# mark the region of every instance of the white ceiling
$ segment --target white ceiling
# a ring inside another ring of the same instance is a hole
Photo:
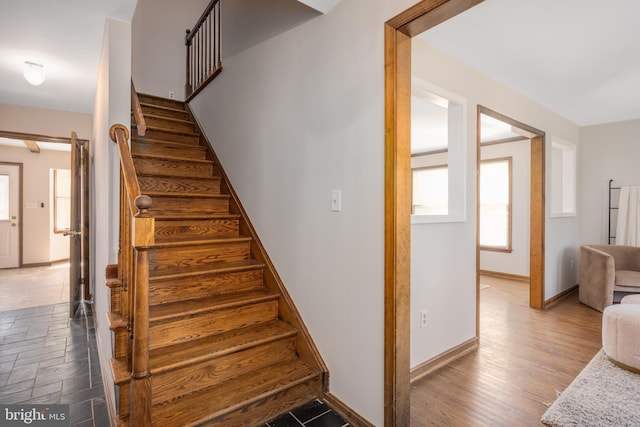
[[[73,112],[92,113],[96,86],[105,19],[109,17],[131,21],[137,0],[1,0],[0,7],[0,103],[39,107]],[[31,86],[22,76],[22,68],[25,60],[45,65],[46,81],[38,87]]]
[[[634,119],[640,119],[640,0],[487,0],[477,6],[427,31],[419,36],[433,46],[490,77],[503,83],[580,126]]]
[[[581,126],[600,123],[640,118],[640,26],[637,22],[640,12],[640,0],[487,0],[470,10],[426,32],[421,37],[434,46],[522,93]],[[105,17],[131,20],[137,0],[2,0],[0,7],[0,103],[32,106],[84,113],[92,113]],[[21,77],[24,60],[45,64],[47,79],[41,86],[33,87]]]

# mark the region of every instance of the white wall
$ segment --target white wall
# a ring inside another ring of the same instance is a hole
[[[521,276],[529,277],[530,245],[530,173],[531,145],[529,140],[485,146],[481,150],[481,160],[508,157],[512,157],[512,253],[480,250],[480,269],[489,271],[498,272]]]
[[[330,370],[331,392],[376,425],[383,426],[384,248],[384,22],[411,5],[414,1],[343,0],[331,11],[227,59],[222,73],[192,103],[195,113],[210,139],[264,244]],[[333,189],[342,189],[342,213],[330,212],[330,196]]]
[[[568,142],[578,142],[580,129],[574,124],[530,100],[522,95],[470,68],[437,50],[421,40],[413,39],[412,73],[421,79],[465,98],[468,106],[467,119],[467,221],[463,223],[437,224],[427,224],[412,228],[411,353],[411,365],[415,366],[475,336],[476,285],[475,281],[476,207],[476,106],[479,104],[546,132],[547,136],[546,144],[547,164],[550,159],[550,143],[552,134]],[[575,284],[575,279],[569,278],[570,261],[577,257],[578,232],[576,218],[550,218],[548,205],[546,211],[545,250],[545,298],[549,298]],[[420,328],[420,311],[425,308],[429,310],[429,327]]]
[[[101,358],[101,364],[107,402],[111,411],[115,411],[115,404],[113,380],[109,366],[109,360],[113,353],[112,334],[106,321],[106,314],[109,310],[110,295],[105,283],[105,269],[107,265],[117,263],[119,219],[119,160],[116,144],[110,140],[109,131],[112,124],[120,123],[129,127],[130,119],[131,41],[131,23],[107,18],[100,63],[94,110],[94,117],[92,142],[90,146],[91,168],[91,183],[93,191],[91,198],[91,236],[93,260],[91,281],[94,285],[96,334]]]
[[[62,137],[71,138],[71,131],[76,131],[78,138],[83,139],[87,139],[91,136],[92,122],[92,116],[88,114],[67,112],[33,107],[29,107],[13,105],[0,104],[0,130],[33,134],[57,137]]]
[[[640,157],[640,120],[635,120],[591,126],[582,128],[578,153],[579,157],[579,175],[580,189],[578,202],[580,230],[580,244],[608,244],[608,181],[613,178],[615,186],[626,185],[640,185],[640,169],[637,164]],[[620,192],[614,192],[614,196],[618,196]],[[615,221],[615,212],[612,217]]]
[[[169,98],[170,91],[174,92],[176,99],[184,99],[186,49],[185,44],[185,30],[193,27],[208,4],[210,0],[182,0],[178,3],[174,0],[138,0],[132,23],[132,66],[131,71],[137,91]]]
[[[66,152],[42,150],[38,153],[33,153],[24,148],[0,146],[0,159],[5,162],[18,163],[23,163],[23,206],[22,212],[23,218],[23,234],[22,261],[24,265],[47,263],[69,257],[68,237],[54,234],[51,224],[50,195],[50,169],[56,168],[63,169],[70,169],[70,154]],[[24,205],[28,202],[36,202],[38,207],[26,209]],[[52,252],[52,242],[58,243],[63,246]],[[61,256],[65,248],[66,241],[66,256]],[[45,207],[40,207],[43,202]]]

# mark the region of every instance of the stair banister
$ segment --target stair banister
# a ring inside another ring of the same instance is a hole
[[[132,337],[132,343],[129,364],[131,371],[130,426],[151,426],[151,377],[149,365],[149,263],[148,250],[154,243],[155,220],[148,212],[152,205],[151,197],[141,194],[128,142],[129,132],[125,125],[115,124],[110,129],[111,139],[117,144],[120,157],[122,182],[126,195],[121,202],[128,205],[129,209],[121,209],[121,213],[127,217],[127,230],[121,230],[121,239],[120,250],[126,254],[123,258],[129,261],[124,266],[124,274],[128,279],[129,317],[128,322]]]
[[[187,29],[185,38],[186,52],[186,72],[185,89],[186,101],[190,100],[222,71],[221,50],[221,0],[211,0],[199,19],[191,30]]]
[[[135,87],[132,79],[131,84],[131,104],[134,120],[136,124],[138,135],[143,136],[145,135],[147,126],[146,127],[146,123]]]

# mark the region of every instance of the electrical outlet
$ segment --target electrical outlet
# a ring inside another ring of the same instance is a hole
[[[425,327],[428,326],[428,311],[429,310],[425,309],[421,311],[421,327]]]
[[[173,91],[169,91],[169,98],[171,99],[175,99],[175,93]]]

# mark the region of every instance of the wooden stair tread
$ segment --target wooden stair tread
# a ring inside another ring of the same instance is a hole
[[[126,323],[121,314],[116,312],[109,311],[107,314],[107,318],[109,327],[109,329],[113,331],[114,330],[124,328],[126,327]]]
[[[150,370],[152,375],[156,375],[189,365],[240,351],[252,347],[278,340],[295,336],[297,332],[295,328],[279,320],[273,320],[264,323],[215,335],[209,336],[189,342],[155,349],[150,352]],[[130,378],[124,358],[113,358],[111,362],[115,383],[120,384],[127,382]]]
[[[169,160],[190,163],[213,164],[213,160],[201,159],[194,159],[178,157],[153,154],[139,153],[133,153],[131,158],[145,158],[154,159]],[[153,176],[155,174],[146,173],[145,175],[149,176],[149,175]]]
[[[318,376],[319,372],[315,371],[298,359],[291,359],[254,372],[233,378],[222,383],[174,400],[169,404],[159,404],[152,408],[153,422],[160,422],[164,425],[198,425],[239,409],[243,407],[267,398],[290,387],[306,382]]]
[[[133,142],[144,144],[149,144],[153,145],[157,144],[161,144],[169,146],[175,146],[181,148],[200,151],[206,152],[207,148],[203,146],[190,144],[182,144],[184,143],[170,141],[159,139],[150,138],[133,135],[131,138]]]
[[[192,214],[183,213],[171,214],[166,215],[161,212],[154,212],[153,215],[156,220],[169,221],[175,220],[177,221],[192,220],[196,220],[200,219],[204,220],[213,219],[237,219],[240,217],[234,214],[219,213],[221,214],[215,213],[206,214],[196,212]]]
[[[139,98],[144,99],[151,99],[156,100],[160,102],[164,102],[171,103],[177,105],[184,106],[185,102],[177,99],[168,98],[160,96],[142,92],[138,91],[137,93]],[[154,103],[150,105],[159,105]],[[140,101],[141,103],[144,101]]]
[[[227,194],[207,193],[180,192],[173,192],[151,191],[143,191],[144,194],[151,197],[153,200],[153,197],[170,197],[189,198],[212,199],[227,199],[231,196]]]
[[[137,176],[139,177],[162,178],[172,178],[178,180],[191,180],[206,181],[204,182],[211,181],[221,181],[222,178],[219,176],[215,176],[203,177],[195,176],[191,177],[177,176],[170,174],[164,174],[160,173],[156,174],[144,173],[138,173]]]
[[[140,102],[141,107],[149,107],[170,111],[180,112],[183,113],[187,111],[183,108],[174,108],[163,105],[144,102]]]
[[[245,259],[247,260],[229,261],[214,263],[199,267],[188,267],[168,269],[164,269],[162,274],[152,275],[149,280],[166,280],[188,276],[198,276],[208,274],[221,274],[233,272],[238,272],[257,269],[264,268],[265,264],[251,259]]]
[[[277,294],[264,288],[245,291],[221,294],[211,297],[190,300],[186,300],[157,305],[150,306],[150,313],[149,318],[151,323],[203,313],[255,303],[277,299]]]
[[[218,236],[216,237],[208,237],[194,238],[175,240],[164,240],[155,243],[152,247],[158,248],[192,246],[211,244],[225,243],[244,242],[251,241],[251,237],[245,236]]]
[[[146,129],[147,131],[151,130],[159,132],[169,133],[171,134],[187,136],[193,137],[197,137],[201,136],[197,133],[166,128],[155,126],[147,126]],[[136,128],[137,130],[137,125],[134,123],[132,123],[132,128]]]
[[[191,120],[187,119],[182,119],[171,117],[162,116],[151,114],[144,114],[144,118],[149,118],[161,120],[165,120],[171,122],[178,122],[184,124],[188,124],[192,125],[195,123]]]
[[[116,288],[121,286],[122,284],[121,280],[118,278],[108,278],[110,279],[106,279],[106,286],[110,288]]]
[[[238,214],[228,213],[230,214],[223,214],[193,215],[172,215],[171,217],[161,218],[162,222],[178,221],[193,220],[208,220],[225,219],[229,219],[233,220],[236,219],[240,219],[241,216]]]

